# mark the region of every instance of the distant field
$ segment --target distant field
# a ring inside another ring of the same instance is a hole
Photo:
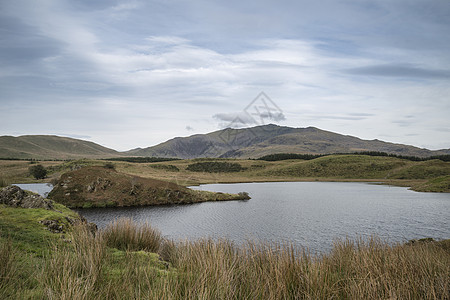
[[[418,162],[391,157],[381,157],[362,155],[331,155],[309,160],[294,160],[272,161],[232,159],[196,159],[149,163],[135,163],[119,161],[111,162],[119,172],[144,177],[170,181],[184,186],[211,183],[217,183],[279,181],[379,181],[396,185],[411,186],[422,191],[449,191],[450,163],[439,160],[433,160]],[[20,182],[36,182],[27,172],[31,162],[23,161],[0,161],[0,179],[7,183]],[[39,162],[50,170],[46,182],[59,177],[64,172],[84,166],[103,165],[108,162],[101,160],[76,160],[67,162]],[[194,172],[188,170],[188,166],[200,162],[214,162],[216,161],[240,164],[241,168],[240,172]]]

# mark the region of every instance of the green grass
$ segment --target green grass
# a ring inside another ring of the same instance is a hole
[[[45,255],[39,257],[31,256],[24,250],[16,249],[12,238],[0,238],[0,294],[3,299],[386,299],[390,298],[407,299],[448,299],[450,295],[450,240],[439,242],[418,242],[402,245],[390,245],[376,238],[355,241],[347,240],[337,241],[330,253],[316,256],[290,244],[249,243],[239,247],[226,240],[215,241],[208,239],[193,241],[175,242],[163,239],[158,232],[147,224],[140,226],[128,220],[120,220],[112,224],[103,231],[94,234],[84,226],[75,226],[67,238],[72,241],[65,244],[54,239]],[[147,238],[148,233],[158,238]]]
[[[74,219],[79,219],[78,214],[62,205],[54,202],[55,210],[37,209],[14,208],[5,206],[0,204],[0,236],[4,238],[11,238],[15,247],[26,252],[41,256],[48,250],[48,244],[56,239],[60,238],[60,235],[55,234],[45,229],[45,226],[39,223],[39,221],[48,220],[56,220],[67,229],[70,225],[66,217]]]
[[[450,162],[443,162],[439,160],[429,160],[431,161],[419,162],[414,164],[395,173],[390,176],[390,178],[399,179],[429,179],[443,176],[450,175]]]
[[[8,184],[8,182],[2,177],[0,177],[0,188],[3,187],[7,186]]]
[[[420,192],[446,192],[450,191],[450,175],[446,175],[448,176],[444,176],[428,180],[427,182],[413,186],[413,190]]]
[[[404,166],[410,163],[400,159],[387,157],[376,157],[361,155],[332,155],[305,161],[297,162],[293,161],[289,164],[260,173],[275,176],[307,177],[340,178],[348,179],[355,178],[361,179],[386,178],[391,171]]]

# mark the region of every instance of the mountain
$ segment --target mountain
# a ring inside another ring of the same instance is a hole
[[[270,124],[251,128],[235,129],[229,128],[206,134],[198,134],[187,137],[178,137],[152,147],[135,149],[126,152],[127,155],[140,156],[172,157],[183,158],[213,157],[238,158],[255,158],[274,153],[306,153],[315,154],[346,153],[360,151],[377,151],[400,155],[424,157],[450,154],[450,149],[433,151],[408,145],[390,143],[377,140],[363,140],[356,137],[334,133],[313,127],[301,128],[294,128]]]
[[[301,128],[294,128],[270,124],[251,128],[235,129],[229,128],[205,134],[198,134],[187,137],[177,137],[155,146],[144,148],[139,148],[124,152],[119,152],[99,145],[92,142],[65,137],[45,135],[29,135],[16,137],[0,136],[0,158],[47,159],[108,158],[126,156],[166,157],[183,158],[217,157],[230,158],[258,158],[265,155],[277,153],[300,153],[319,154],[346,153],[360,151],[377,151],[400,155],[424,157],[450,154],[450,149],[433,151],[408,145],[390,143],[377,140],[363,140],[356,137],[334,133],[313,127]]]
[[[30,158],[39,159],[68,159],[91,158],[101,158],[121,156],[121,153],[116,151],[99,145],[92,142],[65,137],[45,135],[28,135],[19,137],[5,136],[0,136],[0,158],[19,158],[26,159]]]

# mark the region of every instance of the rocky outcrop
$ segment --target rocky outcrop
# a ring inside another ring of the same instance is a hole
[[[79,215],[70,217],[55,209],[52,200],[46,199],[39,195],[27,192],[16,186],[12,185],[0,190],[0,204],[16,208],[37,208],[49,210],[52,210],[57,213],[57,217],[54,216],[50,218],[39,221],[40,224],[44,225],[46,229],[54,233],[64,233],[69,231],[70,227],[78,223],[85,224],[89,230],[94,234],[97,230],[97,226],[93,223],[89,223],[86,219]]]
[[[2,204],[13,207],[32,208],[43,208],[49,210],[53,210],[53,204],[51,200],[45,199],[41,196],[36,194],[28,193],[16,186],[12,185],[2,189],[0,192],[0,204]]]

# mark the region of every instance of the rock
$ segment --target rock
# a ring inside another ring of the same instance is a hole
[[[55,220],[45,220],[38,222],[40,223],[47,227],[48,230],[54,233],[60,233],[64,232],[64,226],[57,221]]]
[[[39,195],[35,194],[31,194],[27,193],[17,186],[12,185],[2,189],[0,192],[0,204],[4,204],[8,206],[14,207],[31,208],[43,208],[49,210],[54,210],[53,205],[51,200],[45,199]]]
[[[0,192],[0,203],[9,206],[16,207],[20,206],[20,204],[22,200],[25,196],[26,194],[23,190],[16,186],[12,185],[2,189]]]

